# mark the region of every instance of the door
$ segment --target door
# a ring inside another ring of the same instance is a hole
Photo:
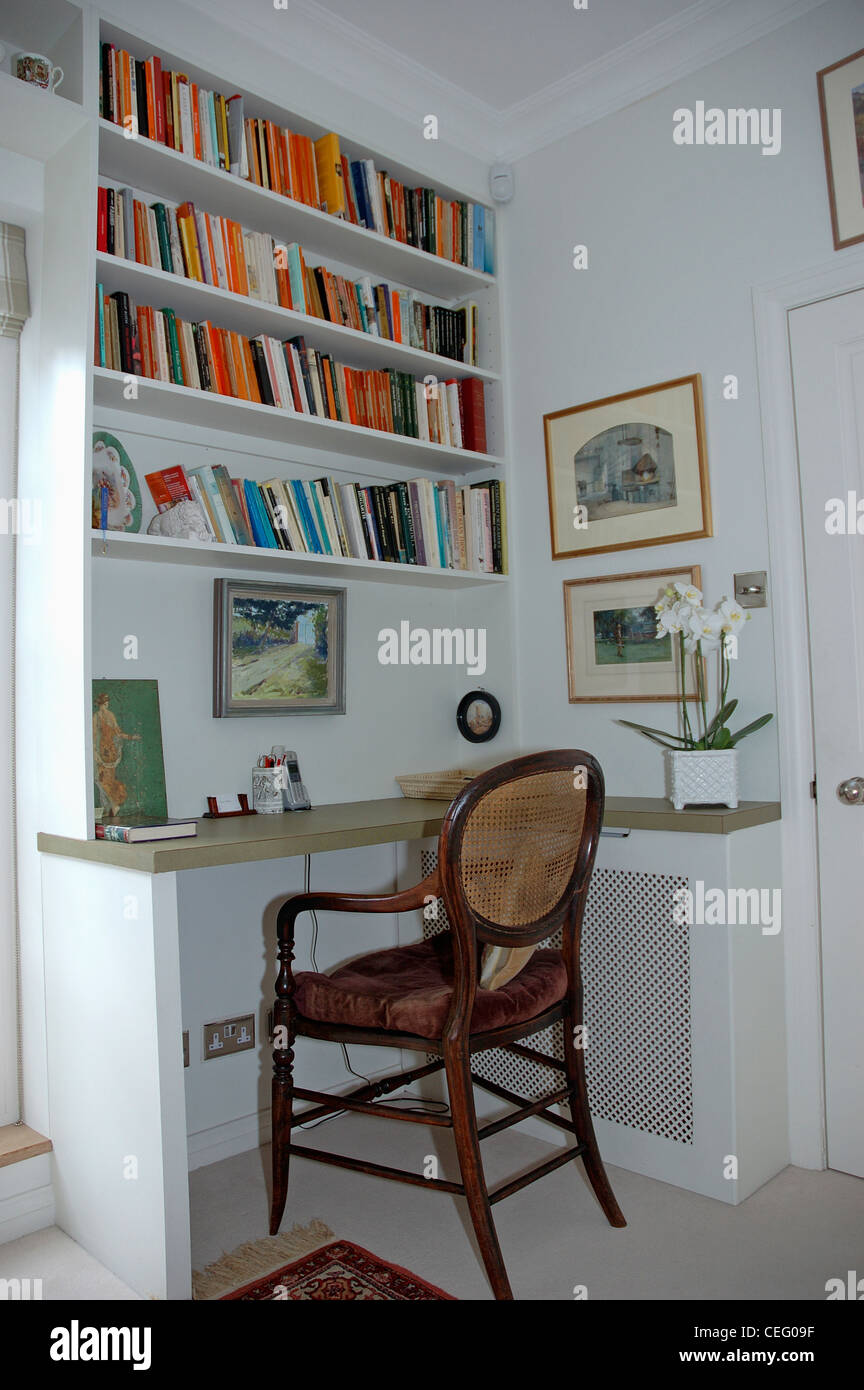
[[[821,913],[827,1145],[829,1167],[864,1177],[864,1056],[860,1019],[864,989],[864,289],[791,310],[789,320],[803,514],[811,648]]]

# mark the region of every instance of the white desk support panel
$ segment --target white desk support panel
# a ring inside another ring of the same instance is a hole
[[[406,855],[433,847],[447,803],[397,798],[316,808],[307,813],[201,822],[197,838],[133,846],[41,835],[50,1108],[57,1221],[74,1239],[144,1297],[188,1299],[191,1293],[186,1111],[184,1094],[177,874],[184,869],[253,862],[364,845],[407,842]],[[681,1142],[639,1132],[629,1111],[619,1120],[601,1118],[623,1102],[614,1092],[602,1099],[598,1129],[605,1160],[733,1202],[740,1200],[786,1163],[782,936],[763,936],[758,928],[690,927],[689,965],[661,923],[657,949],[677,988],[677,1013],[665,1020],[678,1041],[669,1077],[690,1110],[690,1140]],[[625,891],[625,939],[619,929],[612,958],[592,947],[585,962],[586,984],[595,977],[599,1037],[606,993],[616,982],[602,977],[626,949],[630,922],[640,920],[639,895],[649,891],[651,922],[658,913],[657,884],[701,879],[712,887],[778,885],[777,804],[744,802],[737,810],[674,811],[662,800],[609,798],[605,825],[632,829],[628,839],[603,838],[591,897],[600,901]],[[652,953],[651,933],[631,958],[628,979],[634,1007],[639,999],[638,972]],[[655,1007],[642,1014],[649,1056],[665,1023]],[[606,1044],[606,1070],[626,1061],[618,1023],[618,1043]],[[739,1156],[738,1180],[723,1177],[725,1155]],[[650,969],[640,988],[644,1000],[654,991]],[[406,939],[418,935],[416,924],[406,922]],[[612,870],[626,878],[606,880]]]

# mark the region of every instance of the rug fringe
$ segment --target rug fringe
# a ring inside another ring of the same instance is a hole
[[[333,1238],[333,1232],[317,1217],[306,1226],[296,1225],[284,1233],[248,1242],[227,1253],[201,1271],[192,1271],[192,1300],[215,1300],[258,1277],[263,1277],[291,1259],[309,1253]]]

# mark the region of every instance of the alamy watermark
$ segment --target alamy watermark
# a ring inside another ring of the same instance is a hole
[[[378,632],[378,662],[383,665],[464,665],[468,675],[479,676],[486,672],[486,630],[479,628],[432,629],[412,627],[409,620],[401,620],[398,631],[394,628],[385,628]]]
[[[781,929],[781,888],[706,888],[705,883],[699,879],[695,884],[695,892],[683,886],[673,892],[673,922],[677,925],[751,925],[761,927],[762,935],[777,935]]]
[[[704,101],[696,101],[695,109],[679,108],[673,112],[673,141],[679,145],[761,145],[763,155],[777,155],[781,149],[781,108],[731,108],[726,110],[712,107],[706,108]]]

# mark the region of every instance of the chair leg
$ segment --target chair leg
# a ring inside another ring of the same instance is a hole
[[[274,1072],[271,1091],[272,1145],[272,1199],[270,1221],[270,1235],[278,1234],[287,1198],[290,1154],[288,1148],[291,1138],[293,1111],[293,1053],[290,1049],[286,1052],[274,1053]]]
[[[566,1017],[564,1023],[564,1054],[567,1081],[571,1088],[570,1110],[578,1141],[586,1147],[583,1156],[585,1168],[595,1194],[610,1224],[614,1227],[625,1227],[627,1223],[621,1211],[609,1182],[599,1150],[589,1109],[584,1059],[584,1049],[575,1045]]]
[[[273,1075],[271,1093],[272,1157],[272,1200],[270,1222],[270,1235],[278,1234],[287,1197],[290,1155],[288,1149],[291,1139],[293,1111],[293,1073],[295,1030],[293,996],[295,987],[290,966],[293,959],[293,920],[288,924],[279,918],[279,951],[280,971],[277,979],[274,1012],[274,1034]]]
[[[496,1300],[514,1300],[500,1248],[492,1216],[482,1163],[468,1052],[463,1050],[449,1049],[445,1046],[444,1056],[454,1135],[466,1199],[486,1271]]]

